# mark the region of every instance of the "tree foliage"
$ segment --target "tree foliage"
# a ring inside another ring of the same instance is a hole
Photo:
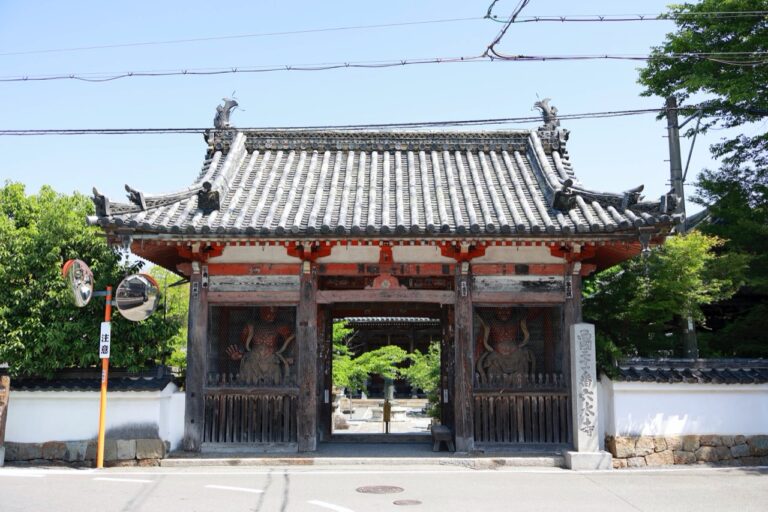
[[[671,11],[675,15],[676,31],[667,35],[662,45],[654,49],[647,66],[640,73],[640,82],[646,87],[644,95],[674,96],[682,103],[689,99],[702,106],[702,121],[698,132],[738,127],[739,133],[722,139],[710,147],[712,155],[721,161],[719,169],[705,169],[698,175],[697,192],[693,200],[707,207],[711,221],[702,226],[700,230],[726,240],[718,251],[740,256],[747,261],[746,285],[742,292],[749,300],[740,301],[740,312],[728,320],[726,327],[713,334],[699,337],[720,355],[768,356],[768,345],[759,341],[768,330],[768,302],[768,144],[768,132],[764,121],[768,111],[768,68],[765,54],[768,50],[768,16],[713,16],[706,13],[744,11],[765,11],[768,7],[766,0],[703,0],[697,4],[688,3],[672,6]],[[706,58],[697,57],[671,58],[669,53],[686,54],[711,54]],[[685,133],[690,137],[697,131],[694,126]]]
[[[189,292],[189,283],[173,285],[179,281],[179,276],[159,266],[153,266],[148,273],[156,280],[163,295],[156,314],[161,315],[165,321],[178,326],[178,330],[174,332],[169,341],[169,347],[172,351],[166,363],[175,368],[183,371],[186,367],[186,352],[188,329]]]
[[[78,258],[88,263],[94,274],[96,290],[104,290],[107,285],[116,286],[127,273],[136,271],[142,264],[122,265],[120,255],[108,247],[96,228],[86,227],[85,215],[93,213],[93,206],[88,198],[80,194],[62,195],[45,186],[35,195],[26,195],[23,184],[7,183],[0,189],[0,282],[4,284],[0,289],[0,361],[8,362],[11,374],[47,376],[62,368],[95,366],[98,362],[98,345],[100,324],[104,314],[104,301],[96,296],[86,308],[79,309],[70,304],[68,290],[59,270],[67,259]],[[113,317],[111,359],[113,365],[134,370],[162,361],[170,355],[172,338],[179,332],[179,323],[156,314],[144,322],[134,323],[123,319],[116,313]]]
[[[641,256],[599,273],[585,282],[584,316],[594,322],[600,339],[601,364],[604,368],[610,366],[613,359],[622,356],[671,356],[680,354],[682,346],[673,324],[676,319],[690,317],[702,325],[706,321],[701,306],[731,297],[743,282],[747,260],[740,254],[715,252],[724,245],[721,239],[696,232],[684,236],[669,237],[664,245],[655,248],[648,257]]]
[[[344,321],[336,321],[333,325],[333,359],[332,370],[333,382],[335,386],[346,388],[352,391],[363,390],[370,375],[379,375],[384,378],[394,380],[400,378],[407,380],[413,387],[421,389],[428,394],[437,390],[440,377],[440,352],[439,343],[432,343],[426,354],[416,351],[410,354],[396,345],[390,345],[364,352],[356,356],[350,346],[355,330],[345,327]]]

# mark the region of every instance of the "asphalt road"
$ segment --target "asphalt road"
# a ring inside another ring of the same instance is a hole
[[[245,467],[88,469],[0,468],[0,512],[135,511],[189,512],[202,511],[230,512],[247,511],[369,512],[376,511],[558,511],[651,511],[768,511],[768,468],[715,468],[589,472],[574,472],[558,469],[505,468],[494,470],[477,470],[435,465],[412,467],[366,465],[362,466],[249,468]],[[372,491],[398,491],[389,493],[359,492],[361,487],[373,487]]]

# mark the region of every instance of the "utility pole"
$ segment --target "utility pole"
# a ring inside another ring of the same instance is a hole
[[[679,133],[678,108],[677,101],[673,95],[666,99],[666,111],[669,149],[670,175],[673,190],[679,199],[674,212],[681,215],[681,222],[676,229],[680,237],[686,234],[685,223],[686,218],[685,197]],[[698,345],[695,324],[690,313],[680,318],[680,324],[683,337],[683,343],[684,357],[694,359],[698,358]]]

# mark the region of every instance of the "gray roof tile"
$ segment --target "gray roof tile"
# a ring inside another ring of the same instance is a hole
[[[575,233],[609,233],[643,226],[668,225],[673,219],[655,203],[639,203],[639,193],[609,194],[585,190],[577,180],[558,132],[519,131],[495,132],[349,132],[229,131],[218,133],[209,139],[211,146],[195,184],[174,194],[144,198],[146,210],[138,203],[112,203],[95,192],[99,224],[107,229],[126,225],[140,232],[155,233],[244,235],[251,236],[299,236],[324,235],[379,236],[417,234],[480,235],[567,235]],[[207,211],[198,207],[198,193],[206,182],[218,197],[218,210]],[[572,198],[561,211],[552,206],[556,191]]]

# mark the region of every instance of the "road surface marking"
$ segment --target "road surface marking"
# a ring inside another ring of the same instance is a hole
[[[137,483],[153,483],[153,480],[146,480],[130,478],[120,478],[100,477],[96,477],[92,480],[99,481],[124,482]]]
[[[23,470],[0,470],[0,477],[22,477],[37,478],[41,478],[45,476],[45,475],[41,473],[31,472]]]
[[[340,506],[325,502],[317,500],[311,500],[307,503],[320,507],[338,512],[355,512],[350,509]]]
[[[264,492],[264,490],[239,487],[228,486],[218,485],[206,485],[205,488],[236,491],[254,493],[258,494]]]

